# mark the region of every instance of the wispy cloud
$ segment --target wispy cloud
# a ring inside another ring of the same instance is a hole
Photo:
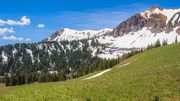
[[[128,13],[119,11],[116,11],[116,13],[113,11],[98,11],[100,12],[96,12],[85,14],[83,15],[85,15],[82,19],[85,21],[82,23],[77,24],[74,26],[80,27],[93,28],[97,28],[97,29],[106,27],[110,27],[112,28],[116,26],[128,17],[129,15]]]
[[[18,41],[31,41],[31,39],[29,38],[20,37],[12,36],[3,36],[2,39],[5,40]]]
[[[20,26],[29,25],[31,23],[30,19],[25,16],[24,16],[19,20],[21,21],[10,20],[4,21],[6,20],[0,20],[0,24],[1,26],[4,25],[16,25]]]
[[[0,35],[3,35],[7,33],[14,33],[14,32],[13,28],[8,29],[10,28],[0,28]]]
[[[52,19],[55,20],[50,22],[58,23],[62,26],[64,27],[68,27],[78,29],[99,29],[108,27],[113,28],[120,24],[122,22],[127,19],[131,16],[144,10],[147,8],[147,5],[141,4],[133,4],[131,5],[119,7],[115,7],[98,10],[81,11],[63,12],[59,13],[55,18]]]

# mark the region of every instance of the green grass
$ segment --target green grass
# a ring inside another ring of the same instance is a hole
[[[0,84],[0,88],[5,86],[4,85],[4,84]]]
[[[90,76],[98,72],[83,77],[72,80],[70,80],[63,82],[47,83],[41,84],[23,85],[25,86],[8,87],[0,86],[0,91],[9,91],[4,93],[0,94],[0,101],[7,101],[11,100],[18,101],[73,101],[116,101],[139,100],[147,101],[155,99],[163,100],[180,101],[180,44],[176,44],[150,50],[139,54],[134,56],[131,61],[127,60],[132,63],[127,66],[120,68],[113,68],[111,71],[104,74],[99,77],[88,80],[82,80],[82,79]]]

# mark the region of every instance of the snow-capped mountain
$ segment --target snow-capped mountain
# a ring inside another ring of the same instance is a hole
[[[56,41],[58,42],[64,40],[70,41],[75,40],[79,40],[91,38],[103,35],[112,31],[112,29],[108,28],[103,29],[99,30],[84,30],[80,31],[67,28],[62,28],[64,29],[61,29],[56,32],[51,36],[44,40],[45,41]]]
[[[110,34],[111,37],[112,35],[114,39],[118,42],[120,47],[129,48],[134,48],[132,47],[141,48],[145,48],[149,45],[156,42],[158,40],[162,41],[165,40],[170,44],[174,42],[176,38],[180,40],[180,9],[164,9],[157,7],[153,7],[148,10],[144,12],[137,14],[131,17],[127,20],[122,23],[113,30]]]
[[[85,39],[91,38],[95,38],[99,43],[104,44],[108,47],[102,49],[102,53],[97,55],[100,57],[105,58],[116,58],[128,52],[132,49],[148,48],[147,47],[148,45],[156,43],[158,39],[161,43],[165,41],[169,44],[175,43],[174,42],[176,38],[180,41],[180,9],[165,9],[158,7],[152,7],[146,11],[135,15],[123,22],[115,28],[113,30],[108,28],[96,31],[92,30],[79,31],[66,28],[58,31],[51,36],[47,39],[44,41],[52,41],[69,40],[67,41]]]
[[[180,29],[179,27],[180,23],[180,9],[165,9],[157,7],[153,7],[148,10],[144,12],[137,14],[131,17],[127,20],[122,23],[116,28],[114,30],[111,34],[112,35],[115,37],[120,36],[141,30],[146,27],[147,29],[151,31],[151,33],[160,33],[162,32],[169,33],[175,29],[173,28],[178,28],[175,31],[179,34],[180,34],[178,30]]]

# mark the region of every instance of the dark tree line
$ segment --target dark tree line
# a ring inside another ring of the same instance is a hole
[[[161,40],[157,40],[155,44],[148,45],[147,50],[154,48],[155,48],[167,45],[167,43],[168,45],[167,40],[163,40],[162,45],[160,41]]]
[[[4,82],[6,86],[13,86],[17,85],[30,84],[36,82],[40,83],[49,82],[64,81],[66,80],[65,73],[62,71],[61,71],[57,73],[28,73],[26,74],[18,72],[14,73],[7,74],[4,78]]]
[[[52,73],[48,72],[26,72],[18,71],[11,73],[6,74],[4,78],[2,78],[3,81],[0,80],[1,82],[5,83],[6,86],[13,86],[17,85],[30,84],[36,82],[41,83],[48,82],[65,81],[66,79],[70,79],[79,77],[93,72],[98,70],[102,70],[105,69],[110,68],[119,63],[119,57],[118,59],[114,59],[110,60],[103,59],[99,61],[98,60],[98,64],[95,64],[85,68],[80,68],[76,70],[70,71],[68,72],[70,73],[65,73],[65,71],[63,70],[56,72]]]
[[[163,46],[168,45],[168,43],[167,39],[165,40],[163,40],[161,44],[160,40],[157,40],[155,44],[148,45],[147,50],[154,48],[160,47]],[[176,35],[175,40],[173,43],[174,44],[178,43],[178,39]]]

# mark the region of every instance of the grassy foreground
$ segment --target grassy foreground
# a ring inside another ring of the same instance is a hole
[[[120,68],[117,67],[112,69],[111,71],[104,74],[99,77],[88,80],[82,80],[82,79],[94,74],[87,75],[87,76],[76,79],[63,82],[48,83],[40,84],[36,84],[20,86],[12,87],[5,87],[0,84],[0,101],[7,101],[11,100],[18,101],[73,101],[107,101],[136,100],[147,101],[155,99],[164,100],[180,101],[180,43],[175,45],[171,45],[159,48],[153,49],[137,55],[128,60],[130,63],[130,65]]]

